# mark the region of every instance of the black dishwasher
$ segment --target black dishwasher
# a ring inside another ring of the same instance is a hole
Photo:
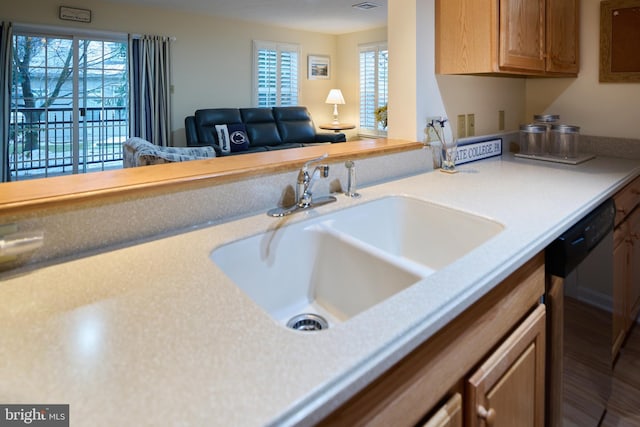
[[[611,392],[611,378],[613,366],[612,350],[613,336],[612,328],[613,310],[613,232],[616,209],[612,199],[608,199],[564,233],[547,248],[545,254],[548,279],[545,299],[548,315],[547,344],[547,383],[549,387],[547,406],[547,426],[573,424],[587,427],[599,425],[606,412],[606,404]]]

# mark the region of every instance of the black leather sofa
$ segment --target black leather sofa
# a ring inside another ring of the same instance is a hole
[[[185,118],[185,129],[187,140],[187,146],[212,146],[219,156],[293,148],[324,143],[346,142],[346,136],[342,133],[317,133],[311,117],[306,107],[297,106],[295,107],[248,108],[218,108],[197,110],[194,115]],[[216,125],[240,125],[246,132],[248,143],[235,152],[226,152],[222,150]]]

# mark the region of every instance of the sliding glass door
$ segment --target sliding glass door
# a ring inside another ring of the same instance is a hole
[[[127,41],[107,40],[95,40],[73,36],[48,35],[16,33],[13,39],[13,71],[9,155],[11,179],[15,180],[67,174],[85,173],[90,171],[121,167],[122,145],[128,134],[128,96]]]

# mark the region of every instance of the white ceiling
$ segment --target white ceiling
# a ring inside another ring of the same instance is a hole
[[[264,23],[278,26],[332,34],[342,34],[386,26],[387,14],[387,0],[367,0],[367,2],[379,5],[379,7],[367,10],[353,8],[352,4],[361,3],[365,0],[108,0],[117,3],[125,3],[168,8],[241,20]]]

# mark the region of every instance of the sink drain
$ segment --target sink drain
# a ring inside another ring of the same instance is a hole
[[[287,327],[295,330],[302,331],[319,331],[328,328],[328,322],[322,317],[315,314],[307,313],[297,315],[290,319],[287,323]]]

